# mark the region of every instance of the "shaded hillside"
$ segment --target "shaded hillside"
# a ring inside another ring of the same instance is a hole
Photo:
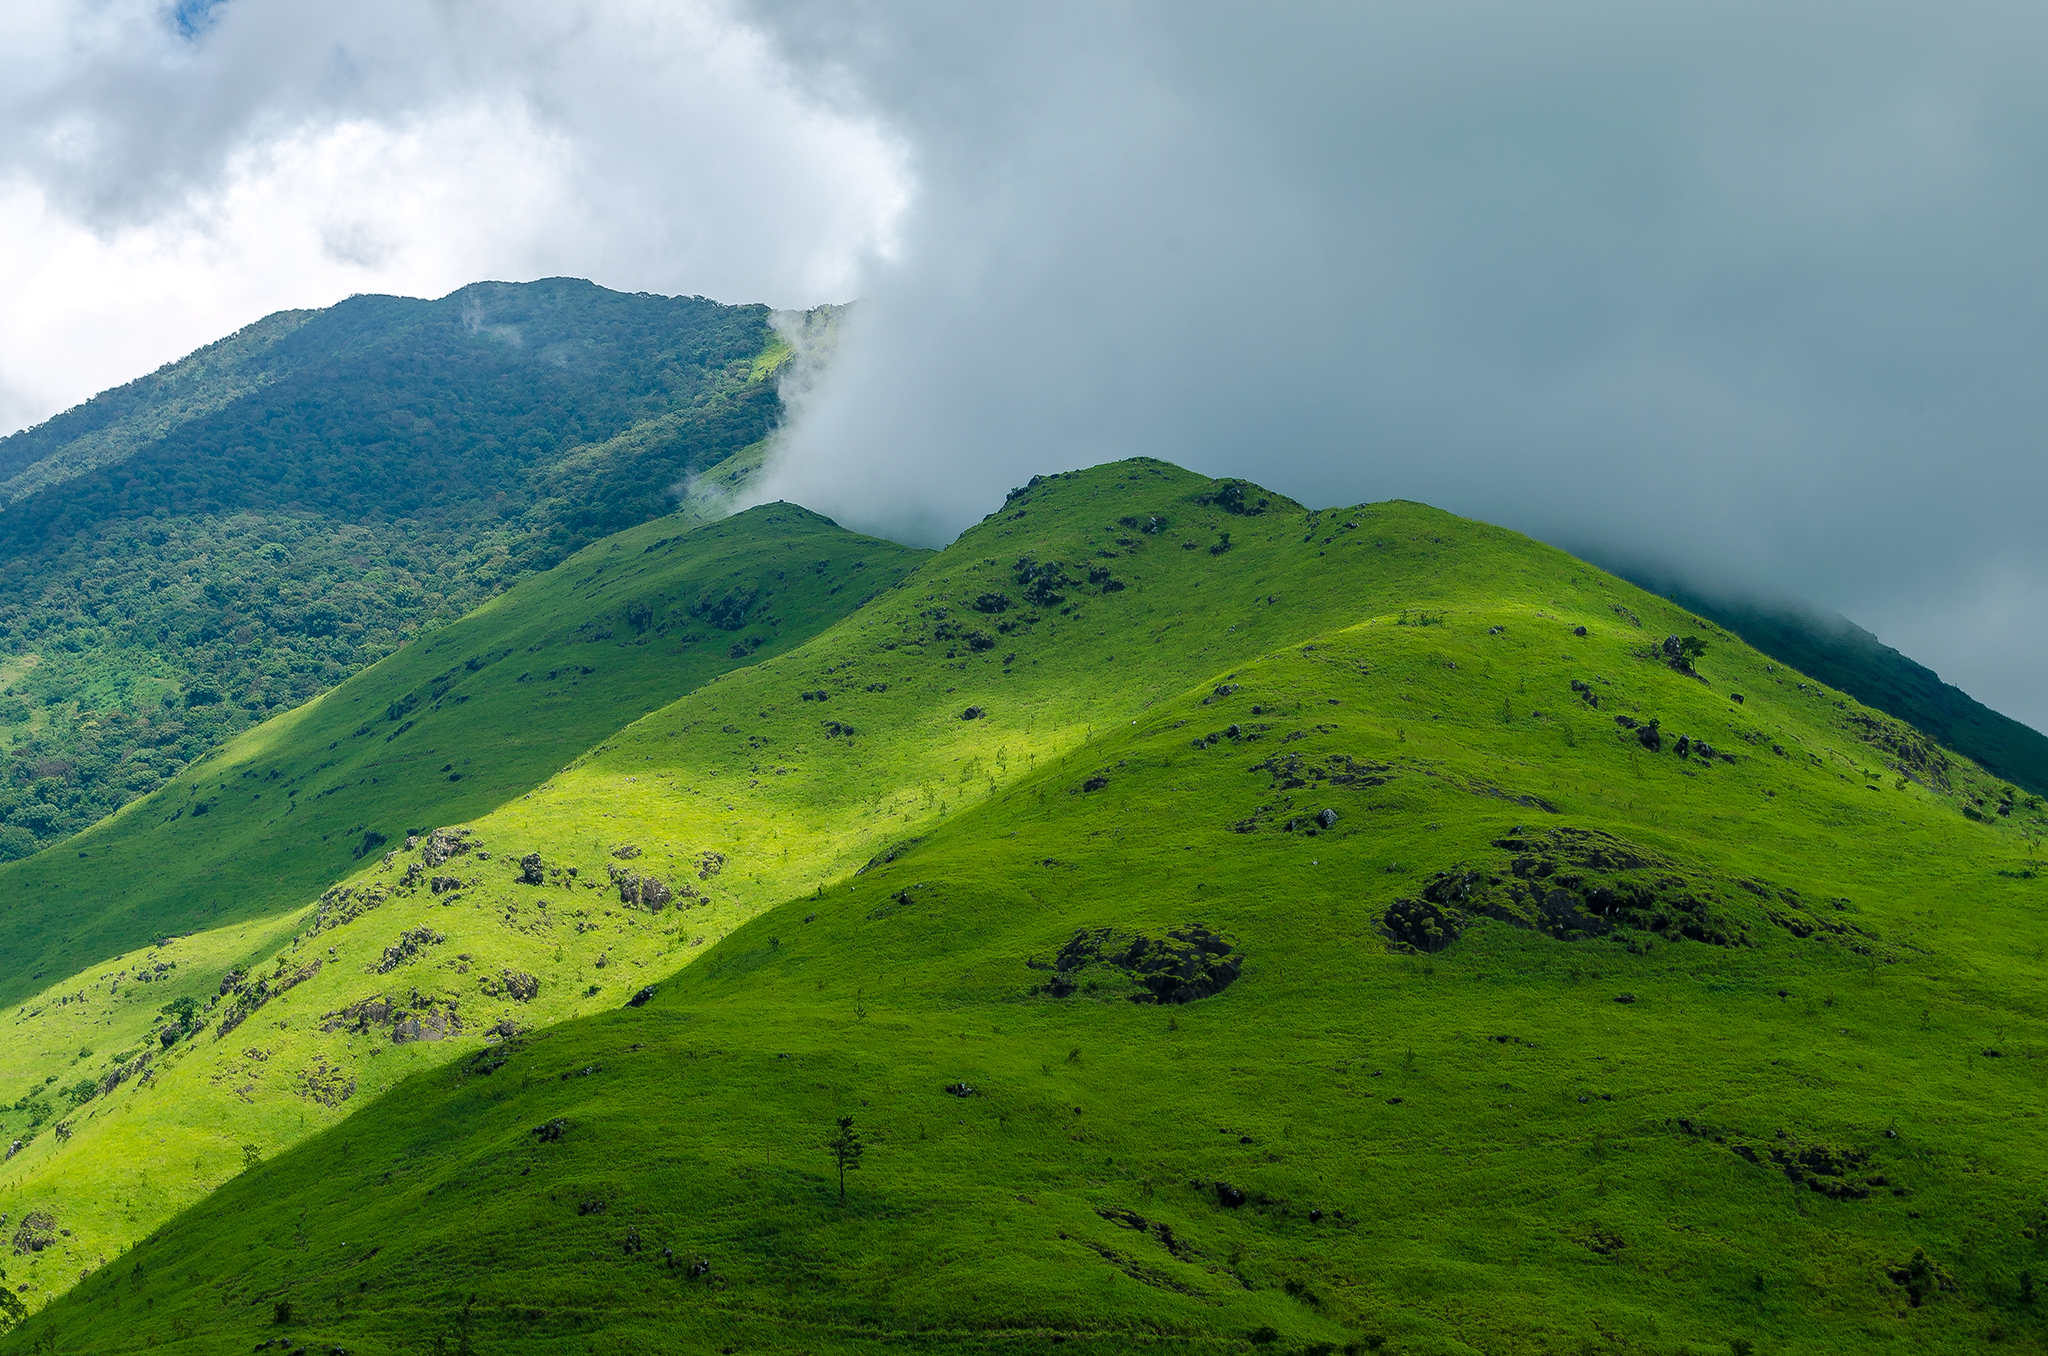
[[[1975,760],[1989,771],[2035,794],[2048,794],[2048,736],[1991,709],[1847,619],[1789,606],[1712,599],[1683,589],[1667,589],[1666,594],[1678,603],[1732,630],[1760,650],[1926,732],[1933,739]]]
[[[1955,755],[1711,629],[1671,655],[1683,611],[1519,535],[1399,502],[1315,513],[1252,488],[1139,461],[1039,481],[905,582],[795,650],[717,679],[618,732],[531,794],[366,868],[274,929],[140,1075],[85,1098],[17,1157],[0,1210],[42,1221],[11,1277],[60,1299],[7,1346],[210,1352],[277,1341],[350,1351],[809,1350],[1970,1351],[2041,1344],[2023,1273],[2035,1257],[2031,1054],[2048,1048],[2032,934],[2043,888],[2022,836],[2043,814]],[[827,1142],[846,1117],[870,1145],[841,1197]],[[83,983],[75,1018],[86,1031],[114,995]],[[228,955],[205,933],[186,940],[194,969]]]
[[[0,725],[10,746],[0,768],[0,856],[17,856],[85,827],[247,725],[306,701],[426,627],[456,619],[525,574],[548,567],[594,539],[673,510],[688,478],[766,436],[780,410],[766,354],[782,351],[762,307],[614,292],[559,278],[535,284],[476,284],[435,302],[362,295],[320,312],[284,314],[0,444],[8,505],[0,513]]]
[[[0,867],[0,1007],[155,939],[291,911],[334,880],[435,824],[476,817],[525,792],[617,728],[722,674],[794,647],[852,612],[864,598],[899,581],[928,553],[848,532],[806,510],[775,503],[706,526],[671,517],[610,537],[358,674],[324,696],[243,734],[160,789],[54,851]]]

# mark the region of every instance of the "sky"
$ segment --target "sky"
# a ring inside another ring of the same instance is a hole
[[[864,529],[944,542],[1032,474],[1141,453],[1257,481],[1315,505],[1410,497],[1517,528],[1606,561],[1674,571],[1703,588],[1798,599],[1841,611],[2001,710],[2048,728],[2048,456],[2048,262],[2038,244],[2048,205],[2048,10],[2014,3],[1409,0],[1256,6],[1138,0],[975,7],[924,0],[502,0],[183,0],[14,0],[0,19],[0,427],[18,428],[274,310],[375,290],[437,296],[474,279],[577,274],[609,286],[796,307],[858,298],[833,363],[802,395],[764,487]]]

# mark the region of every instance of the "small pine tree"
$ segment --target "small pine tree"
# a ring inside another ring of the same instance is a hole
[[[866,1147],[853,1125],[853,1119],[850,1115],[838,1118],[836,1134],[823,1146],[834,1155],[839,1173],[840,1200],[845,1200],[845,1175],[847,1171],[858,1168]]]

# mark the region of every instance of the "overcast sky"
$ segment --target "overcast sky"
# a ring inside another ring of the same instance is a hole
[[[2048,9],[2018,4],[1428,0],[1288,6],[1121,0],[1000,7],[904,0],[617,3],[12,0],[0,21],[0,425],[26,424],[273,310],[375,289],[435,296],[474,279],[580,274],[610,286],[797,305],[862,297],[839,356],[788,435],[772,488],[852,524],[928,542],[944,541],[1030,474],[1138,453],[1256,479],[1312,503],[1418,498],[1578,547],[1840,609],[2002,710],[2048,727],[2047,423]]]

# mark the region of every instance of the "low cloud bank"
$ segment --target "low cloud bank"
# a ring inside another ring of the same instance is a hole
[[[1588,0],[1533,7],[1502,0],[1415,0],[1378,6],[1052,3],[1001,14],[915,0],[830,5],[764,0],[749,11],[808,84],[902,137],[920,189],[900,222],[896,256],[872,269],[840,355],[787,435],[768,486],[867,529],[942,542],[1032,473],[1141,453],[1256,480],[1311,502],[1419,498],[1613,559],[1652,562],[1706,587],[1808,599],[1845,612],[2004,711],[2048,727],[2048,568],[2044,272],[2036,243],[2048,185],[2048,89],[2036,78],[2048,13],[2023,6],[1787,2],[1655,6]]]

